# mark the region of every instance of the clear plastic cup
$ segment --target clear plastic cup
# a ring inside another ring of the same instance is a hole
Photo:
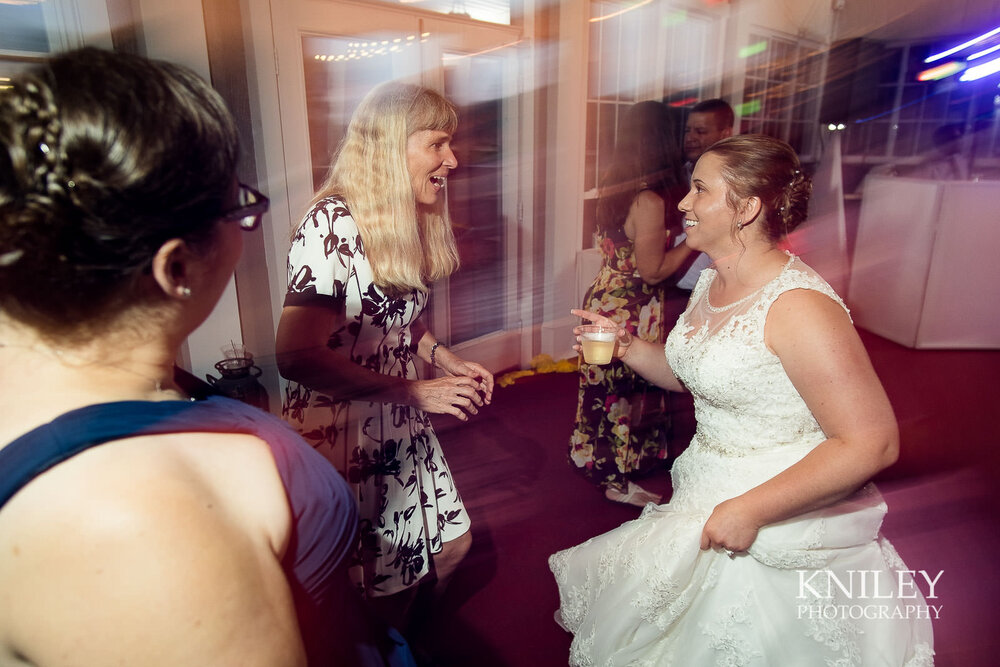
[[[610,363],[615,348],[617,327],[612,327],[591,324],[581,326],[580,340],[585,363],[601,365]]]

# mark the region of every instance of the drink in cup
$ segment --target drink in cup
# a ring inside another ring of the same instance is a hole
[[[601,365],[609,363],[612,359],[616,336],[616,328],[597,325],[582,325],[580,337],[585,363]]]

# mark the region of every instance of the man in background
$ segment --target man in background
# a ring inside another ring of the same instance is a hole
[[[685,166],[689,180],[695,164],[700,156],[714,143],[724,138],[732,136],[735,119],[734,110],[725,100],[714,98],[699,102],[690,110],[685,127],[683,146],[686,161]],[[704,253],[696,255],[677,282],[676,286],[688,296],[695,285],[702,270],[710,265],[711,261]],[[685,235],[680,235],[676,242],[680,242]]]
[[[683,145],[689,176],[697,159],[713,144],[722,139],[733,135],[733,128],[735,117],[733,108],[725,101],[721,99],[709,99],[697,103],[690,111],[686,122]]]

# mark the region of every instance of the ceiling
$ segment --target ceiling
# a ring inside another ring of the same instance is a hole
[[[1000,25],[1000,0],[840,0],[843,6],[839,13],[838,38],[866,37],[886,41],[914,41],[952,37],[973,37]],[[831,0],[836,7],[838,0]]]

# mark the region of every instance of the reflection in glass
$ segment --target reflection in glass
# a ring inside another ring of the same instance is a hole
[[[357,37],[303,36],[302,47],[313,184],[313,190],[318,189],[326,175],[334,152],[349,123],[351,115],[363,97],[376,85],[394,79],[419,80],[419,35],[379,34]]]
[[[407,6],[449,15],[470,18],[476,20],[498,24],[509,25],[511,18],[511,0],[397,0]]]
[[[0,51],[15,51],[42,54],[50,52],[50,45],[43,10],[42,2],[22,3],[0,3]]]
[[[448,280],[450,312],[451,343],[455,344],[504,329],[504,296],[507,287],[504,270],[505,241],[502,199],[503,58],[486,55],[466,56],[445,55],[445,95],[459,106],[459,125],[454,144],[459,166],[449,177],[448,187],[449,207],[461,259],[461,269]]]

